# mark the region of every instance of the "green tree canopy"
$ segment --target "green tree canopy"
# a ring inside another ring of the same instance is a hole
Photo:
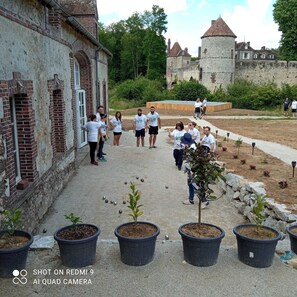
[[[279,29],[282,33],[281,39],[280,54],[280,59],[291,60],[297,60],[297,0],[277,0],[274,5],[273,15],[275,22],[279,25]]]

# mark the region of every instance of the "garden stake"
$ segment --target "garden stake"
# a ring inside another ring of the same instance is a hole
[[[218,130],[215,131],[216,135],[216,139],[217,138],[218,132]]]
[[[230,134],[231,133],[227,132],[227,142],[228,142]]]
[[[296,165],[296,161],[292,161],[292,165],[293,171],[292,176],[294,179],[294,173]]]
[[[254,150],[256,143],[254,142],[252,142],[252,155],[254,155]]]

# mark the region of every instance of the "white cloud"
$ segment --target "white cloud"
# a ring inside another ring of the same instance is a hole
[[[207,1],[208,0],[200,0],[198,4],[195,6],[199,9],[200,9],[204,7],[206,5]]]
[[[251,41],[251,46],[255,49],[259,49],[263,46],[276,48],[280,39],[280,32],[278,32],[278,26],[274,23],[272,13],[271,4],[274,2],[271,0],[247,0],[244,6],[235,5],[232,11],[224,11],[222,17],[237,37],[237,42],[246,41]]]

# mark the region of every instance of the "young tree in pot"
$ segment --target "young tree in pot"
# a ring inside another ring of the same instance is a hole
[[[255,224],[241,224],[235,227],[233,231],[236,236],[237,240],[238,252],[238,257],[240,261],[247,265],[258,268],[263,268],[268,267],[272,265],[276,246],[277,242],[281,237],[280,233],[276,230],[267,226],[263,226],[263,222],[265,221],[264,211],[267,204],[265,195],[260,195],[256,197],[256,200],[252,210],[255,220]]]
[[[203,223],[201,221],[201,215],[202,203],[207,197],[212,199],[217,198],[210,195],[214,192],[208,186],[219,179],[224,179],[223,174],[224,168],[221,168],[217,162],[213,160],[213,155],[207,152],[204,147],[197,143],[197,145],[185,148],[186,169],[188,174],[189,181],[194,188],[199,202],[198,205],[198,223],[190,223],[180,226],[179,231],[183,241],[184,259],[190,264],[197,266],[210,266],[216,264],[218,257],[219,249],[221,241],[225,234],[222,229],[214,225]]]
[[[4,214],[4,219],[2,223],[4,229],[0,233],[0,277],[13,277],[13,271],[16,270],[20,271],[25,268],[29,248],[33,241],[33,237],[30,233],[20,230],[15,229],[21,225],[22,220],[21,218],[22,214],[20,209],[16,209],[15,211],[10,211],[6,210],[3,214]]]
[[[62,263],[64,266],[77,268],[87,266],[92,264],[95,262],[96,252],[96,248],[97,240],[100,234],[100,230],[97,226],[90,224],[86,224],[82,223],[80,218],[76,216],[72,212],[64,217],[72,223],[72,224],[62,228],[56,231],[54,235],[55,240],[58,242]]]
[[[131,182],[130,185],[131,193],[129,193],[129,199],[127,207],[130,209],[131,213],[128,215],[133,218],[133,222],[126,223],[121,225],[116,228],[114,232],[118,239],[120,247],[120,251],[121,257],[122,262],[128,265],[134,266],[138,266],[145,265],[152,261],[154,256],[155,249],[156,239],[160,232],[159,227],[151,223],[147,222],[139,222],[138,219],[143,213],[140,209],[143,205],[139,203],[141,196],[140,192],[136,189],[135,184]]]

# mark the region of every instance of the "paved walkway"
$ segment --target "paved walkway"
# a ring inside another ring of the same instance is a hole
[[[100,225],[101,233],[99,238],[96,263],[87,270],[78,270],[85,275],[66,275],[67,269],[61,266],[56,244],[52,250],[38,251],[30,251],[28,261],[28,283],[24,285],[14,285],[11,279],[7,280],[0,279],[0,296],[24,297],[49,296],[74,297],[83,295],[92,297],[123,296],[139,297],[162,296],[200,296],[204,297],[223,296],[233,297],[242,296],[252,297],[257,296],[296,297],[296,287],[297,271],[279,261],[277,256],[272,267],[265,269],[254,269],[239,262],[237,258],[235,237],[232,230],[235,225],[244,222],[244,218],[236,210],[229,201],[223,198],[211,203],[209,207],[203,211],[202,221],[219,225],[225,230],[226,236],[223,240],[218,263],[214,266],[206,268],[195,267],[183,262],[182,245],[177,229],[180,225],[197,219],[197,204],[193,206],[184,206],[181,201],[187,198],[186,175],[176,169],[172,156],[172,144],[168,142],[167,131],[161,130],[157,143],[158,149],[135,148],[135,138],[132,132],[124,132],[120,147],[106,146],[108,163],[100,163],[99,167],[89,165],[89,156],[85,158],[76,174],[57,200],[40,226],[39,232],[47,228],[47,235],[52,235],[54,231],[67,224],[63,215],[73,212],[84,221]],[[162,229],[157,242],[155,260],[148,265],[143,267],[129,267],[120,262],[118,243],[113,233],[116,226],[129,220],[127,207],[121,202],[128,197],[129,187],[125,182],[134,181],[142,194],[142,202],[144,206],[144,214],[142,219],[156,223]],[[88,279],[91,283],[85,285],[65,284],[63,279]],[[101,199],[104,195],[110,200],[116,201],[117,205],[106,203]],[[45,269],[37,276],[37,269]],[[33,284],[34,280],[39,280],[41,284]],[[164,241],[165,235],[168,235],[170,240]],[[56,276],[55,272],[64,273]],[[53,279],[58,281],[52,285]],[[124,212],[119,215],[119,209]]]

